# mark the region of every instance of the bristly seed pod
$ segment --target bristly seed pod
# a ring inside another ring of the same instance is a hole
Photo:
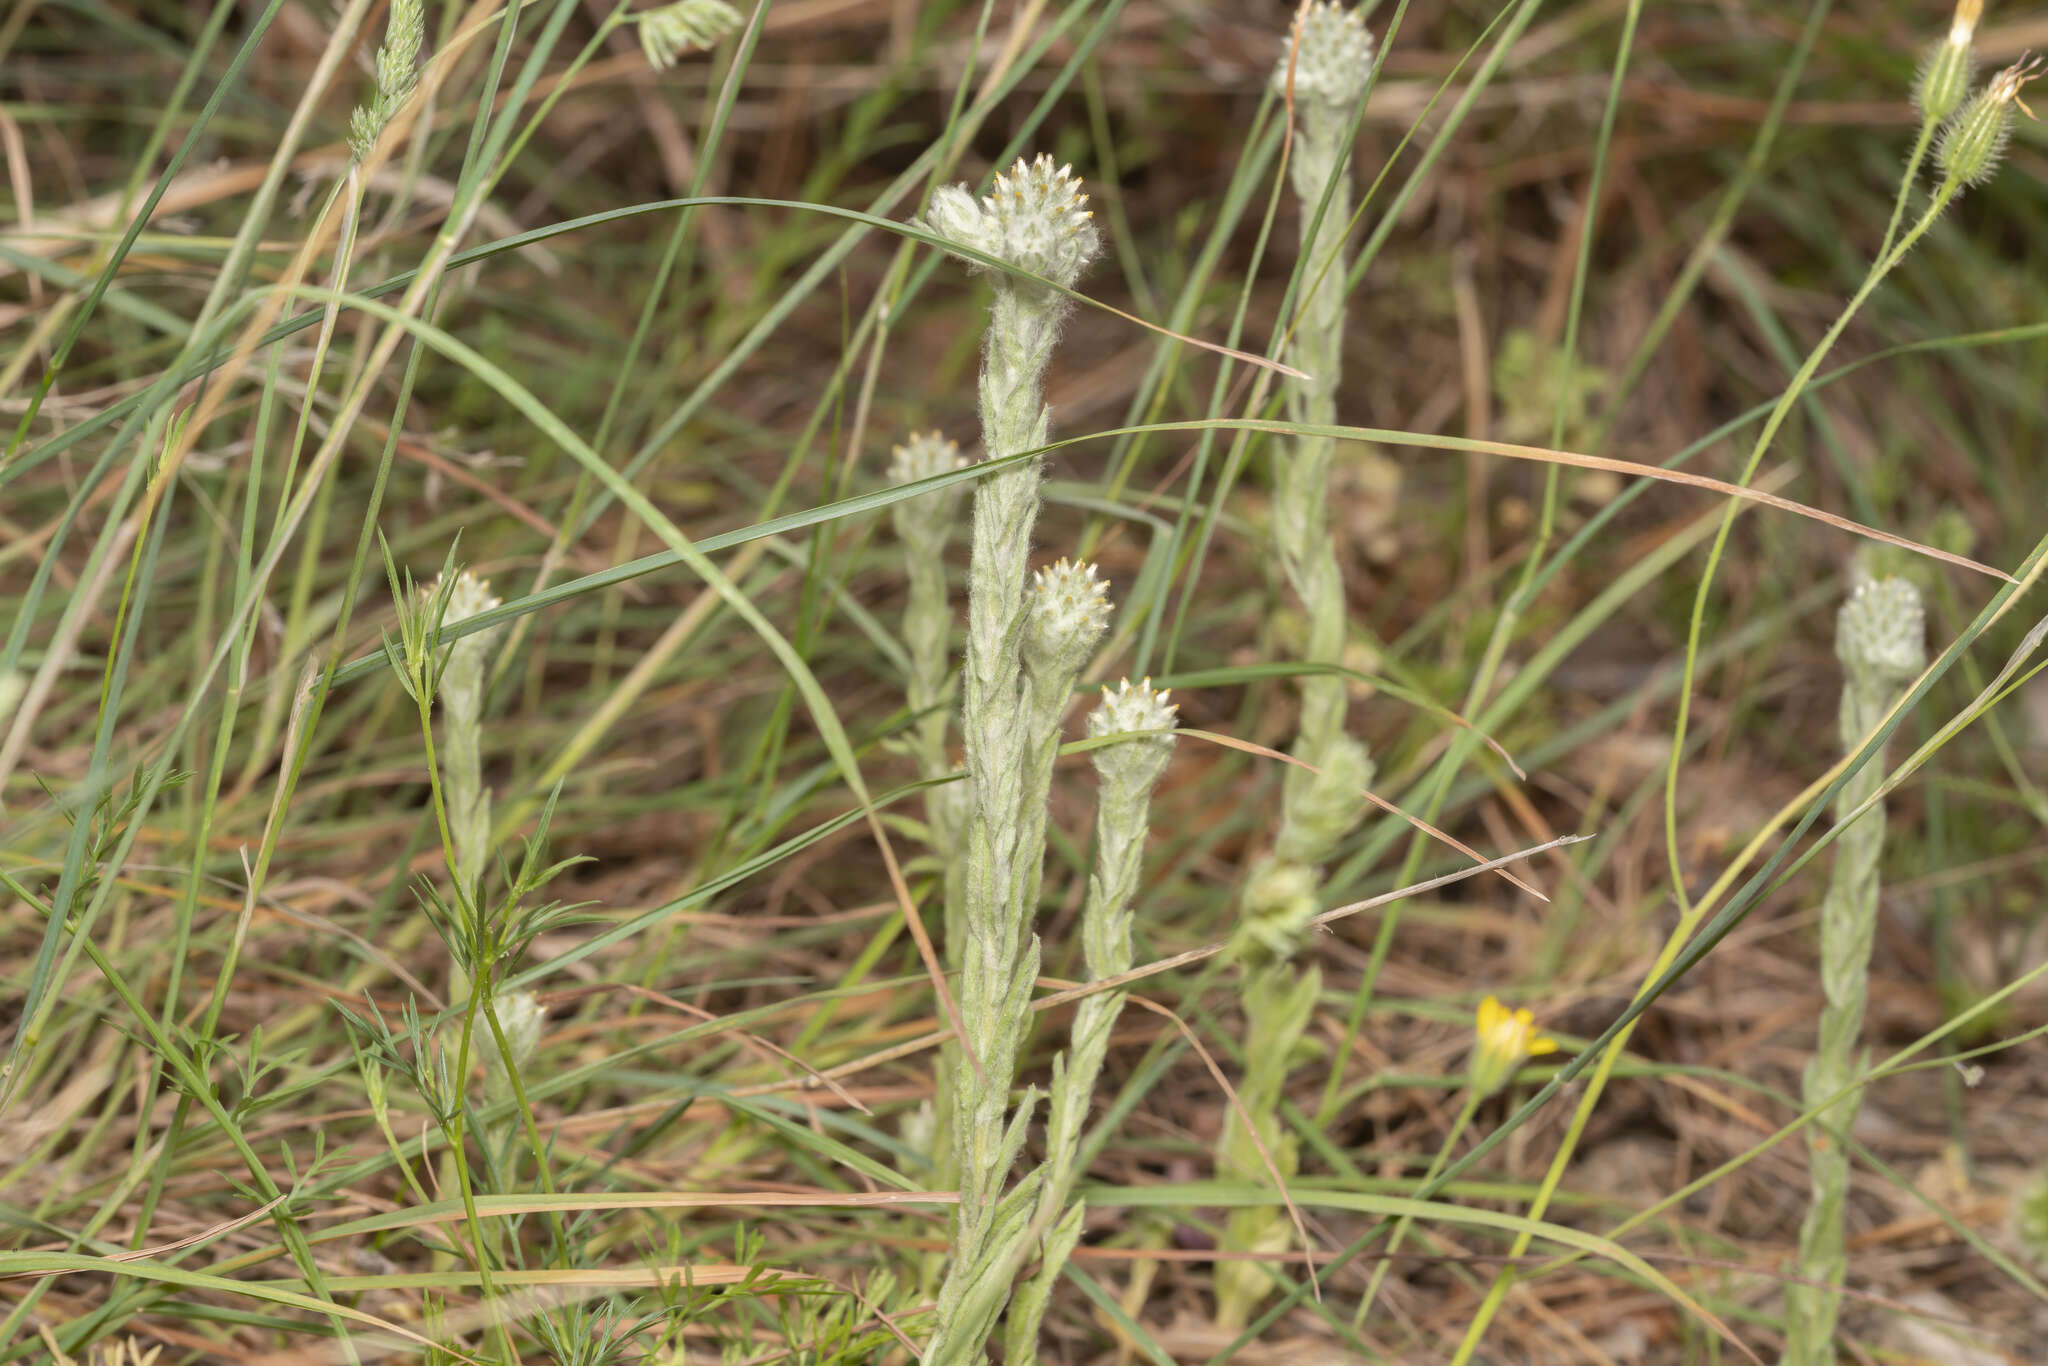
[[[1959,0],[1949,34],[1934,46],[1922,64],[1914,90],[1914,103],[1925,124],[1937,124],[1946,119],[1964,101],[1973,72],[1972,42],[1975,28],[1982,11],[1982,0]]]
[[[2030,54],[1993,76],[1981,92],[1943,129],[1937,157],[1944,176],[1943,188],[1951,193],[1963,187],[1981,184],[1993,174],[2009,140],[2014,105],[2034,117],[2020,97],[2020,90],[2043,70],[2042,59]]]

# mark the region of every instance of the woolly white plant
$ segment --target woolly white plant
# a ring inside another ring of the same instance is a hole
[[[460,886],[459,903],[481,906],[485,876],[491,856],[492,796],[482,777],[483,702],[490,661],[503,628],[499,625],[466,634],[448,645],[435,698],[442,720],[442,737],[438,755],[453,858],[451,873]],[[532,994],[523,990],[494,995],[491,1002],[511,1049],[511,1066],[520,1067],[532,1056],[545,1012]],[[446,593],[440,624],[444,631],[500,606],[487,581],[464,570],[449,584],[430,587],[429,594]],[[487,1084],[501,1093],[506,1087],[506,1061],[488,1029],[477,1032],[478,1056],[484,1061]],[[467,966],[458,958],[451,968],[450,1002],[458,1004],[469,996],[472,984]]]
[[[969,487],[959,482],[890,505],[891,523],[903,550],[908,589],[901,630],[909,658],[906,699],[914,718],[905,742],[921,778],[935,781],[953,771],[947,747],[949,716],[943,704],[949,691],[951,614],[948,603],[945,555]],[[963,786],[956,783],[927,790],[925,839],[940,870],[946,945],[962,943],[964,933],[954,921],[960,909],[958,843],[967,803]],[[942,1187],[953,1183],[951,1144],[953,1094],[944,1070],[955,1060],[948,1053],[930,1104],[907,1119],[903,1139],[932,1162],[932,1179]],[[935,432],[914,434],[893,450],[886,477],[892,485],[907,485],[966,467],[958,444]],[[924,1289],[935,1289],[941,1260],[927,1258]]]
[[[1087,721],[1090,738],[1115,741],[1091,752],[1098,779],[1095,862],[1081,919],[1084,959],[1090,981],[1102,983],[1132,969],[1131,908],[1139,886],[1152,792],[1172,758],[1176,712],[1165,691],[1127,681],[1105,694]],[[1039,1329],[1051,1291],[1080,1237],[1085,1206],[1071,1195],[1077,1178],[1082,1127],[1126,992],[1108,988],[1085,997],[1077,1008],[1067,1049],[1055,1060],[1046,1137],[1047,1156],[1034,1223],[1046,1229],[1038,1272],[1018,1291],[1005,1326],[1005,1366],[1023,1366],[1036,1360]]]
[[[1849,1177],[1846,1137],[1859,1107],[1859,1095],[1850,1091],[1857,1068],[1856,1047],[1865,1007],[1870,953],[1879,906],[1879,863],[1886,829],[1882,804],[1874,800],[1885,776],[1881,750],[1844,783],[1835,803],[1838,819],[1851,819],[1837,839],[1835,860],[1821,911],[1821,973],[1825,999],[1816,1046],[1804,1074],[1804,1102],[1820,1112],[1807,1129],[1812,1198],[1800,1233],[1799,1282],[1787,1286],[1787,1345],[1783,1360],[1790,1366],[1827,1366],[1835,1360],[1834,1328],[1846,1265],[1842,1219]],[[1844,669],[1838,733],[1845,749],[1856,750],[1891,711],[1912,679],[1925,668],[1924,615],[1919,592],[1903,578],[1873,579],[1859,569],[1853,591],[1838,613],[1835,649]]]
[[[1028,454],[1046,443],[1050,414],[1042,398],[1043,375],[1067,307],[1064,295],[1099,249],[1098,236],[1072,171],[1042,157],[1017,164],[984,197],[955,185],[935,192],[922,226],[968,253],[970,270],[990,269],[989,258],[1011,269],[995,270],[978,394],[985,455],[991,461],[1017,459],[980,480],[974,495],[968,589],[968,633],[962,677],[962,726],[968,792],[957,908],[947,919],[958,931],[948,950],[959,971],[959,1009],[964,1037],[938,1082],[953,1089],[950,1139],[959,1196],[934,1335],[926,1349],[926,1366],[979,1361],[1021,1260],[1043,1176],[1035,1172],[1005,1190],[1037,1097],[1030,1091],[1012,1111],[1009,1089],[1027,1035],[1040,954],[1031,927],[1042,863],[1046,796],[1064,702],[1107,622],[1107,603],[1090,567],[1054,566],[1027,592],[1029,540],[1040,502],[1040,461]]]
[[[1321,989],[1319,968],[1293,962],[1302,934],[1316,910],[1323,865],[1360,818],[1374,768],[1364,746],[1345,732],[1346,690],[1343,677],[1324,671],[1301,681],[1301,719],[1292,754],[1310,767],[1289,766],[1284,778],[1281,827],[1272,850],[1249,874],[1233,951],[1243,974],[1246,1073],[1236,1108],[1227,1115],[1218,1148],[1218,1175],[1263,1180],[1269,1155],[1284,1179],[1295,1171],[1294,1143],[1283,1133],[1276,1113],[1290,1060],[1299,1047]],[[1350,215],[1349,136],[1371,72],[1372,40],[1358,12],[1333,3],[1309,5],[1271,78],[1276,89],[1293,91],[1296,126],[1289,176],[1301,205],[1304,297],[1287,359],[1308,378],[1287,381],[1285,396],[1290,419],[1308,426],[1335,426],[1345,320],[1345,234]],[[1306,663],[1341,664],[1347,625],[1346,598],[1327,517],[1333,441],[1325,436],[1296,436],[1277,454],[1272,529],[1275,558],[1307,618]],[[1240,1328],[1271,1282],[1258,1263],[1239,1260],[1217,1266],[1218,1322]],[[1234,1210],[1226,1225],[1225,1246],[1238,1251],[1275,1251],[1287,1241],[1287,1223],[1273,1207]]]

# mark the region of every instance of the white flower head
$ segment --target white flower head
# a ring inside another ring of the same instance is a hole
[[[1924,611],[1919,591],[1904,578],[1866,579],[1859,581],[1838,612],[1836,651],[1852,681],[1881,686],[1901,684],[1917,676],[1925,666]]]
[[[1154,688],[1148,678],[1136,684],[1125,678],[1116,689],[1104,689],[1099,703],[1088,719],[1089,736],[1124,735],[1142,736],[1147,732],[1171,732],[1177,721],[1177,708],[1170,700],[1170,691]]]
[[[963,468],[968,464],[957,443],[936,432],[914,433],[893,449],[887,475],[889,482],[894,485],[907,484]]]
[[[501,600],[491,592],[488,580],[479,577],[467,570],[459,572],[449,594],[443,620],[443,626],[458,624],[501,605]]]
[[[965,185],[946,186],[934,193],[922,225],[949,241],[980,252],[1069,289],[1100,249],[1100,239],[1079,182],[1068,166],[1055,166],[1050,156],[1042,154],[1029,164],[1020,157],[1007,174],[998,174],[990,194],[978,197]],[[967,257],[971,270],[985,269],[985,263]]]
[[[1030,592],[1022,648],[1026,668],[1051,676],[1071,676],[1079,671],[1107,627],[1111,613],[1107,582],[1099,578],[1092,564],[1063,559],[1036,572]]]
[[[1285,94],[1292,65],[1292,94],[1297,103],[1313,103],[1347,111],[1363,98],[1372,63],[1374,41],[1359,11],[1325,0],[1310,5],[1300,24],[1298,45],[1291,29],[1288,44],[1277,62],[1272,81],[1275,92]]]
[[[1178,717],[1168,691],[1154,688],[1148,678],[1135,684],[1126,678],[1116,689],[1105,689],[1096,708],[1088,715],[1087,732],[1091,738],[1126,737],[1094,751],[1092,759],[1106,790],[1116,784],[1127,784],[1138,793],[1149,792],[1163,774],[1175,746],[1174,730]]]

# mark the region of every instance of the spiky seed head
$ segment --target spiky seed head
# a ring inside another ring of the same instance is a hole
[[[1838,612],[1836,650],[1852,683],[1877,688],[1895,687],[1916,677],[1925,667],[1924,612],[1919,591],[1907,580],[1861,578]]]
[[[922,223],[929,231],[948,240],[1070,289],[1101,246],[1080,182],[1068,166],[1055,164],[1049,155],[1042,154],[1029,164],[1020,157],[1007,173],[998,175],[990,194],[978,197],[965,185],[946,186],[935,192]],[[968,257],[970,270],[985,269],[985,263]]]
[[[388,12],[386,35],[374,58],[376,92],[368,102],[352,111],[347,138],[354,162],[366,161],[385,127],[417,86],[416,64],[424,33],[423,0],[393,0]]]
[[[1271,82],[1276,93],[1287,93],[1291,68],[1293,96],[1297,103],[1314,103],[1348,113],[1364,95],[1373,58],[1373,40],[1360,11],[1326,0],[1309,5],[1277,63]]]
[[[636,22],[644,55],[654,70],[667,70],[687,52],[711,48],[741,24],[742,18],[736,9],[722,0],[677,0],[673,3],[639,15]]]
[[[1172,732],[1177,720],[1177,709],[1170,701],[1170,692],[1153,688],[1149,679],[1134,684],[1126,678],[1116,689],[1105,689],[1096,708],[1088,716],[1087,730],[1090,737],[1121,736],[1130,737],[1092,752],[1094,765],[1105,788],[1124,783],[1139,791],[1149,791],[1163,774],[1176,742]]]
[[[1984,88],[1944,127],[1936,156],[1944,177],[1944,188],[1952,190],[1982,183],[1994,173],[2010,136],[2014,105],[2033,116],[2019,95],[2023,86],[2042,72],[2042,60],[2031,53],[1993,76]]]
[[[1023,662],[1035,675],[1072,678],[1085,663],[1109,623],[1108,583],[1098,577],[1093,564],[1062,559],[1036,572],[1029,596],[1022,646]]]

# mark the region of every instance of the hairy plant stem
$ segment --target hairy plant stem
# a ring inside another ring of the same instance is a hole
[[[1293,961],[1299,938],[1317,907],[1315,895],[1326,861],[1359,820],[1372,767],[1364,747],[1345,733],[1346,683],[1337,672],[1312,672],[1301,680],[1301,717],[1292,752],[1306,767],[1289,765],[1284,776],[1282,822],[1273,851],[1247,877],[1238,947],[1246,1022],[1245,1069],[1237,1106],[1227,1115],[1217,1149],[1217,1173],[1262,1180],[1270,1162],[1284,1181],[1296,1171],[1295,1145],[1283,1132],[1277,1115],[1290,1059],[1300,1045],[1321,990],[1320,969]],[[1299,31],[1294,73],[1276,72],[1275,83],[1296,82],[1296,128],[1289,178],[1301,207],[1302,299],[1287,360],[1307,378],[1290,379],[1283,391],[1290,420],[1315,428],[1336,426],[1345,319],[1345,239],[1351,216],[1349,137],[1371,47],[1356,19],[1333,6],[1317,6]],[[1325,435],[1297,435],[1277,457],[1272,522],[1274,556],[1306,619],[1305,662],[1341,665],[1347,626],[1346,597],[1328,521],[1329,474],[1336,442]],[[1217,1319],[1225,1328],[1241,1328],[1272,1282],[1258,1263],[1235,1259],[1217,1264]],[[1278,1208],[1237,1208],[1226,1221],[1225,1246],[1237,1251],[1275,1251],[1290,1234]]]
[[[1830,1366],[1835,1359],[1834,1328],[1845,1271],[1843,1212],[1849,1181],[1847,1138],[1858,1109],[1856,1046],[1865,1007],[1870,953],[1879,906],[1879,864],[1885,833],[1884,808],[1878,799],[1885,778],[1882,750],[1844,782],[1834,809],[1844,824],[1821,912],[1821,975],[1825,998],[1816,1047],[1804,1072],[1803,1101],[1818,1116],[1806,1130],[1812,1197],[1801,1230],[1798,1265],[1801,1282],[1786,1286],[1786,1366]],[[1836,647],[1845,669],[1838,730],[1846,751],[1853,754],[1894,708],[1924,663],[1922,614],[1917,592],[1902,580],[1861,580],[1840,613]]]
[[[1130,735],[1130,739],[1092,752],[1099,783],[1096,829],[1097,852],[1081,922],[1085,964],[1092,982],[1119,977],[1132,966],[1131,919],[1149,827],[1150,794],[1172,756],[1174,709],[1147,684],[1126,683],[1108,695],[1089,719],[1090,736]],[[1046,1139],[1047,1157],[1033,1226],[1045,1231],[1040,1269],[1018,1292],[1005,1327],[1005,1366],[1027,1366],[1036,1361],[1039,1330],[1052,1290],[1081,1234],[1085,1206],[1071,1196],[1078,1174],[1081,1131],[1126,991],[1109,989],[1084,998],[1077,1008],[1067,1048],[1055,1061]]]
[[[960,1040],[938,1082],[952,1089],[951,1144],[959,1194],[934,1333],[925,1350],[925,1366],[979,1362],[1029,1245],[1028,1230],[1043,1175],[1034,1171],[1004,1190],[1038,1096],[1029,1090],[1013,1111],[1010,1096],[1018,1057],[1028,1036],[1040,948],[1030,931],[1042,865],[1046,799],[1064,702],[1104,620],[1092,571],[1059,584],[1079,592],[1078,615],[1058,615],[1048,606],[1045,574],[1034,597],[1025,593],[1030,537],[1041,498],[1039,462],[1034,459],[1000,469],[979,482],[973,501],[961,718],[968,792],[954,935],[947,948],[959,972]],[[1082,197],[1068,170],[1041,158],[998,177],[991,194],[978,198],[962,186],[933,194],[926,221],[935,234],[1069,287],[1098,246]],[[994,461],[1044,446],[1050,421],[1041,386],[1064,309],[1064,296],[1040,283],[1006,274],[996,276],[978,391],[985,456]],[[1086,626],[1084,641],[1052,629],[1055,614],[1061,626]]]

